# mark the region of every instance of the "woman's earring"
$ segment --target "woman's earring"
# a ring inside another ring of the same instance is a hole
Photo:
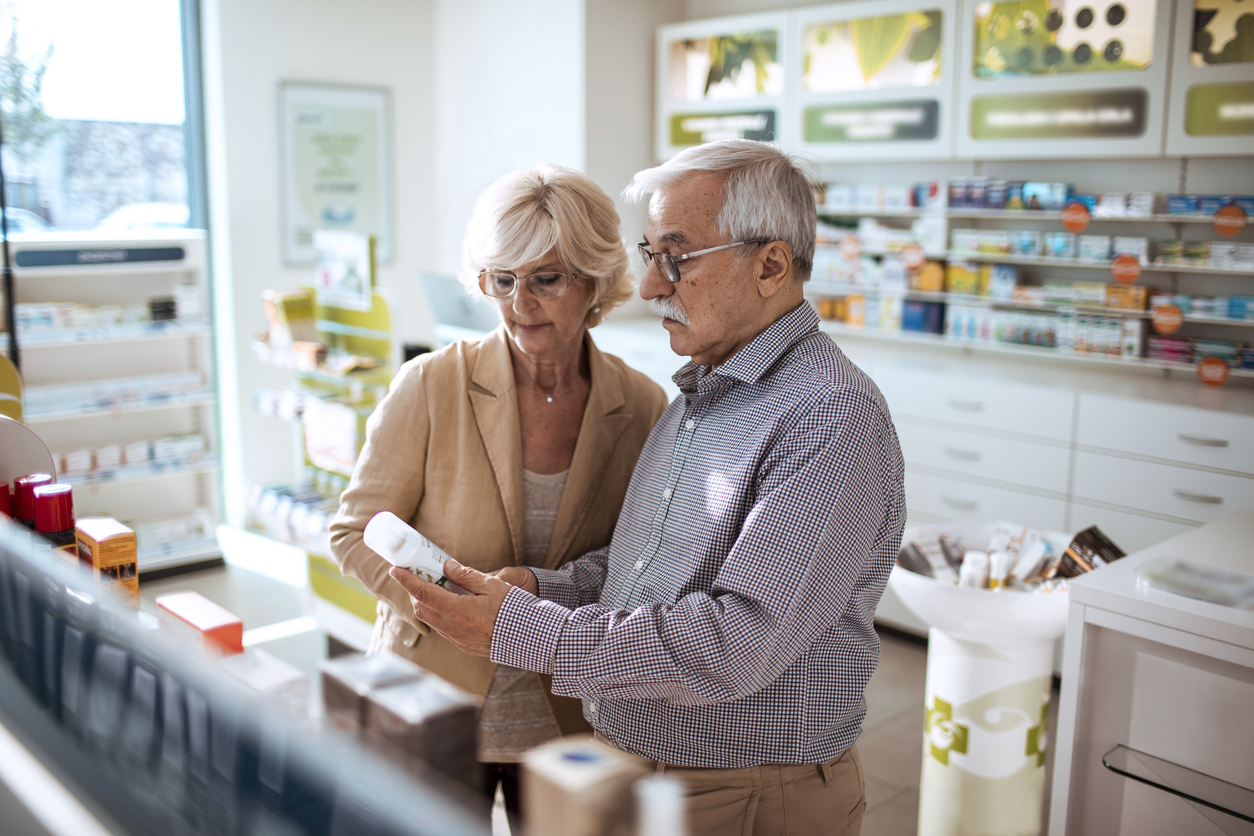
[[[601,307],[599,303],[592,308],[592,313],[597,314],[601,313]]]

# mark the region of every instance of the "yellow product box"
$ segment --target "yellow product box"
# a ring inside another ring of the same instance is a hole
[[[80,564],[93,577],[110,587],[117,589],[119,599],[131,604],[138,604],[137,541],[134,530],[111,518],[98,517],[79,519],[76,525],[76,538]]]
[[[1105,306],[1111,308],[1142,311],[1147,309],[1151,289],[1145,286],[1129,284],[1107,284],[1105,294]]]
[[[910,274],[909,279],[910,289],[923,292],[942,292],[944,288],[944,282],[945,278],[944,269],[941,264],[935,261],[926,261],[918,270]]]
[[[981,265],[972,262],[958,261],[950,261],[946,269],[945,282],[945,292],[969,295],[981,295]]]

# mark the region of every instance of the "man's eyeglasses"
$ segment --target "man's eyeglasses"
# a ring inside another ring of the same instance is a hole
[[[707,254],[744,245],[759,245],[767,243],[775,239],[769,238],[755,238],[674,256],[667,253],[653,252],[644,241],[638,245],[638,250],[647,267],[651,263],[657,266],[660,273],[672,283],[678,283],[681,279],[678,263],[682,262]]]
[[[555,271],[543,271],[529,274],[524,279],[531,294],[539,298],[552,299],[561,297],[569,290],[577,274],[567,274]],[[485,270],[479,273],[479,285],[485,295],[496,298],[506,298],[515,295],[520,279],[511,272]]]

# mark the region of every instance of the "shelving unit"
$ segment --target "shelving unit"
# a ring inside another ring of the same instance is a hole
[[[26,397],[26,420],[55,454],[104,449],[133,442],[196,434],[204,436],[206,452],[185,458],[131,462],[71,473],[59,478],[75,487],[75,509],[78,516],[108,515],[122,520],[139,531],[140,573],[220,560],[214,529],[221,519],[215,385],[204,233],[196,230],[155,230],[118,237],[100,237],[91,233],[12,237],[17,304],[72,303],[87,305],[146,305],[151,298],[177,296],[184,307],[174,319],[90,327],[49,328],[18,332]],[[143,533],[172,520],[187,536],[165,541]],[[67,401],[63,387],[51,398],[48,387],[62,387],[88,383],[79,402]],[[169,380],[169,386],[153,386],[155,380]]]

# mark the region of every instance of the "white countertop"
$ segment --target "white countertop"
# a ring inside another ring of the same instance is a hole
[[[1071,602],[1095,607],[1254,650],[1254,612],[1206,602],[1150,588],[1139,588],[1136,569],[1146,563],[1164,558],[1178,558],[1209,567],[1254,574],[1254,512],[1237,513],[1142,550],[1088,575],[1073,580],[1070,585]]]

